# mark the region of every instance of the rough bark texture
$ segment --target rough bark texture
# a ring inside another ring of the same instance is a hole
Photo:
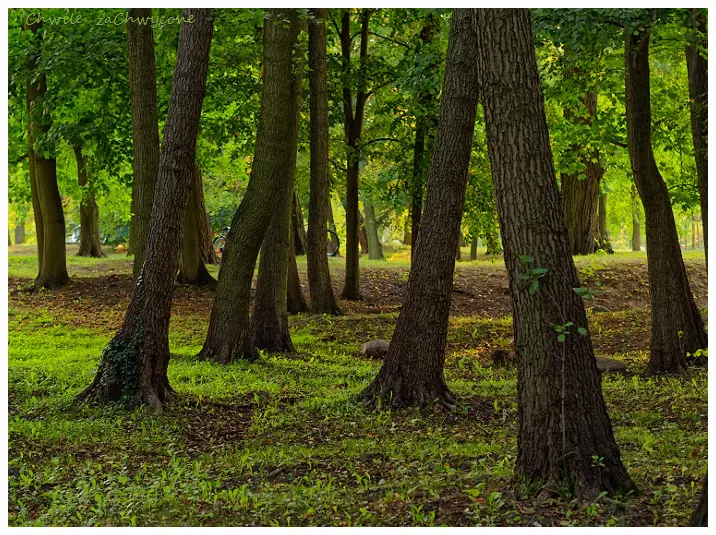
[[[697,507],[692,516],[689,525],[692,527],[708,527],[708,490],[707,477],[705,475],[703,489]]]
[[[212,33],[212,22],[209,9],[184,9],[183,18],[194,23],[183,23],[180,31],[177,58],[160,161],[156,201],[150,220],[146,253],[147,260],[142,267],[121,328],[103,351],[96,377],[90,386],[78,396],[80,400],[114,401],[123,400],[131,404],[146,404],[156,412],[161,412],[163,403],[171,400],[172,392],[167,375],[169,356],[168,332],[174,283],[182,237],[182,221],[192,177],[192,166],[195,160],[197,136],[206,82]]]
[[[561,173],[561,180],[562,189],[561,196],[562,206],[568,231],[568,236],[572,254],[581,255],[594,253],[599,236],[598,230],[597,211],[600,183],[605,171],[599,162],[599,150],[593,150],[584,161],[584,172],[575,174]],[[583,122],[590,124],[596,115],[597,109],[597,94],[589,91],[584,98],[584,103],[590,118]]]
[[[296,256],[301,256],[306,255],[307,247],[307,236],[304,219],[300,202],[297,191],[294,191],[293,198],[293,205],[291,218],[292,224],[292,241],[294,245],[294,251]]]
[[[333,221],[330,199],[328,103],[326,42],[326,15],[324,7],[310,10],[316,20],[308,25],[309,45],[310,130],[310,186],[309,215],[307,241],[307,266],[311,309],[313,313],[337,315],[341,313],[336,301],[331,283],[327,252],[327,224]],[[335,223],[330,228],[335,231]]]
[[[511,293],[515,346],[518,362],[518,454],[515,473],[524,480],[545,483],[545,489],[553,489],[561,480],[570,485],[578,496],[594,498],[602,491],[629,491],[635,488],[622,463],[602,394],[600,380],[582,301],[572,288],[580,286],[570,252],[567,231],[556,182],[528,10],[479,9],[478,14],[478,64],[491,168]],[[561,343],[554,326],[568,324],[569,333]]]
[[[46,77],[44,73],[32,76],[32,80],[27,86],[28,122],[28,154],[30,158],[31,190],[38,239],[39,263],[39,273],[34,283],[35,287],[55,289],[64,285],[69,281],[66,266],[65,227],[63,208],[57,182],[56,159],[52,156],[46,157],[49,151],[36,152],[34,144],[37,140],[43,138],[50,129],[51,119],[48,110],[36,108],[44,105],[43,99],[47,89]],[[25,27],[34,33],[36,42],[27,64],[28,70],[34,73],[38,67],[38,61],[42,52],[42,23],[38,22]],[[33,194],[32,185],[36,186]]]
[[[651,327],[650,358],[647,368],[648,374],[681,373],[685,368],[685,355],[708,346],[703,321],[693,298],[681,253],[680,244],[667,188],[657,166],[652,149],[651,130],[649,54],[650,28],[641,30],[625,32],[626,100],[627,139],[634,180],[643,205],[645,214],[648,267],[650,287],[652,322]]]
[[[89,189],[87,194],[83,196],[80,205],[80,244],[77,256],[92,257],[101,258],[106,256],[102,250],[99,233],[98,208],[93,193]],[[78,185],[83,188],[88,185],[88,173],[86,160],[82,154],[82,150],[80,146],[73,146],[78,170]]]
[[[368,242],[368,251],[369,259],[374,260],[385,260],[383,253],[379,236],[374,204],[368,202],[364,203],[365,217],[365,223]]]
[[[637,189],[635,184],[632,184],[631,190],[632,212],[632,251],[641,251],[641,239],[640,216],[640,201]]]
[[[133,158],[132,165],[134,174],[132,192],[132,200],[133,214],[130,226],[130,242],[134,255],[133,277],[137,278],[144,262],[148,233],[158,174],[160,154],[159,141],[156,78],[156,70],[153,29],[151,24],[142,24],[131,21],[152,16],[152,8],[132,8],[129,13],[130,19],[127,23],[130,107],[131,111]]]
[[[187,205],[184,213],[182,245],[179,262],[179,273],[177,277],[177,282],[188,285],[216,287],[216,281],[207,270],[204,262],[205,250],[205,242],[211,238],[207,235],[208,229],[207,217],[203,199],[202,173],[198,165],[195,161],[191,167],[191,179]]]
[[[692,42],[686,51],[689,85],[689,94],[691,106],[691,118],[692,134],[699,187],[701,210],[703,221],[704,250],[707,258],[708,189],[707,187],[708,171],[707,121],[708,117],[708,70],[707,59],[701,49],[707,49],[706,9],[692,9]]]
[[[295,11],[288,9],[268,9],[263,32],[264,43],[262,92],[254,159],[247,191],[233,218],[223,254],[215,300],[212,309],[207,337],[199,357],[229,364],[234,358],[254,358],[257,353],[250,342],[248,313],[251,283],[258,253],[275,209],[277,196],[290,191],[288,184],[290,167],[294,157],[291,153],[291,140],[285,135],[286,111],[291,109],[293,68],[292,51],[297,39],[297,28],[295,24],[286,25],[281,22],[287,17],[296,18]]]
[[[478,79],[475,58],[475,9],[454,9],[452,18],[436,142],[428,178],[425,205],[420,234],[416,241],[414,258],[409,277],[407,295],[384,363],[374,382],[360,394],[367,406],[372,407],[382,403],[391,406],[423,406],[435,403],[449,407],[454,406],[455,398],[445,382],[443,370],[458,234],[462,216],[470,154],[476,116]]]
[[[360,157],[359,142],[362,131],[365,108],[368,95],[366,88],[364,72],[361,68],[354,106],[352,90],[346,81],[343,87],[343,104],[346,145],[347,170],[346,187],[346,258],[345,279],[342,297],[349,300],[361,299],[359,277],[359,184],[358,186]],[[340,38],[344,72],[347,76],[350,72],[352,40],[349,10],[343,10]],[[362,63],[367,61],[367,52],[370,10],[366,8],[361,13],[361,29],[360,58]]]

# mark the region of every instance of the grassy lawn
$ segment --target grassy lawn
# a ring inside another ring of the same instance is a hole
[[[9,525],[135,525],[158,526],[201,525],[517,525],[685,525],[698,496],[707,461],[707,372],[693,369],[683,378],[642,378],[648,354],[649,318],[641,293],[615,312],[588,315],[596,352],[627,361],[629,373],[603,375],[603,388],[622,456],[641,493],[588,503],[574,501],[567,489],[554,499],[540,501],[512,478],[517,449],[516,370],[490,366],[490,350],[509,345],[512,334],[509,316],[477,313],[468,304],[451,318],[446,365],[446,380],[460,398],[460,408],[453,414],[404,411],[365,412],[354,398],[377,373],[380,363],[355,356],[362,342],[379,337],[389,340],[399,311],[388,293],[407,281],[407,260],[397,257],[389,262],[361,261],[376,310],[345,305],[347,315],[323,322],[291,317],[295,355],[264,355],[255,363],[240,362],[225,366],[195,360],[206,333],[211,296],[207,290],[178,289],[171,326],[169,378],[180,398],[159,418],[117,407],[77,405],[72,398],[91,381],[101,351],[121,321],[128,295],[115,296],[111,285],[86,296],[65,292],[11,292],[9,311]],[[75,289],[131,272],[131,263],[124,253],[113,253],[104,259],[67,258]],[[645,270],[643,252],[577,259],[582,278],[609,281],[622,271]],[[456,285],[478,292],[467,271],[483,279],[504,269],[500,259],[458,263]],[[36,259],[30,248],[10,250],[10,285],[22,285],[35,275]],[[343,259],[331,259],[331,270],[340,283]],[[688,263],[702,262],[703,252],[686,253]]]

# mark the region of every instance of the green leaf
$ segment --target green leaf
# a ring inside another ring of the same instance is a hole
[[[587,329],[582,327],[580,327],[579,329],[578,327],[578,332],[583,336],[585,336],[587,333]]]
[[[559,334],[557,338],[558,342],[562,343],[563,342],[566,340],[566,335],[564,334]]]

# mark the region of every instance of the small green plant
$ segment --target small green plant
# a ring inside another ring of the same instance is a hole
[[[519,257],[524,271],[519,275],[519,279],[525,281],[528,286],[528,291],[530,295],[534,295],[539,286],[539,280],[545,276],[548,272],[548,268],[543,268],[533,267],[534,259],[532,256],[526,255],[520,255]]]

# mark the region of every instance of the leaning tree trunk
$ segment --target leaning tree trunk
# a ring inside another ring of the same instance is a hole
[[[131,112],[133,157],[132,164],[134,176],[132,190],[132,207],[133,213],[130,225],[130,246],[134,254],[133,275],[135,280],[140,273],[145,257],[145,253],[158,173],[160,154],[158,124],[156,67],[152,24],[139,24],[138,19],[152,16],[152,8],[134,8],[129,11],[129,18],[127,24],[130,106]]]
[[[80,400],[114,401],[123,400],[131,404],[146,404],[156,412],[161,412],[163,403],[171,400],[172,392],[167,375],[169,356],[168,332],[174,283],[182,237],[182,221],[192,179],[192,168],[196,155],[196,143],[207,76],[212,29],[210,10],[198,9],[185,9],[182,16],[186,20],[192,18],[194,23],[181,25],[176,63],[160,161],[155,202],[149,226],[146,259],[142,267],[121,328],[103,351],[96,377],[90,386],[78,396]]]
[[[340,36],[344,74],[346,75],[343,88],[343,103],[346,143],[347,174],[346,183],[346,259],[345,278],[342,297],[349,300],[361,299],[359,277],[359,234],[360,230],[359,195],[359,172],[360,152],[359,141],[361,136],[365,109],[368,93],[366,89],[365,70],[367,59],[367,53],[370,11],[366,8],[361,13],[361,32],[360,53],[361,67],[359,71],[360,80],[354,107],[352,91],[349,85],[350,76],[351,51],[353,38],[351,34],[349,9],[343,12]]]
[[[364,203],[365,213],[365,222],[367,234],[369,259],[374,260],[385,260],[383,253],[379,236],[374,205],[369,202]]]
[[[205,252],[202,246],[206,241],[208,227],[201,222],[207,222],[203,199],[203,189],[201,169],[195,161],[191,166],[191,182],[189,186],[188,200],[184,215],[183,226],[183,236],[179,262],[179,273],[176,281],[182,284],[215,288],[217,283],[205,267],[203,256]]]
[[[310,184],[309,215],[307,241],[307,265],[311,310],[314,314],[328,314],[337,315],[341,313],[336,301],[332,287],[327,256],[327,224],[333,222],[332,210],[330,202],[328,102],[326,36],[326,9],[317,7],[311,11],[316,19],[308,24],[309,48],[310,125]],[[335,232],[335,224],[331,224],[329,228]]]
[[[98,208],[93,193],[88,189],[87,194],[83,194],[80,206],[80,244],[77,256],[101,258],[106,256],[102,250],[99,233]],[[86,160],[82,154],[82,148],[76,144],[73,148],[78,168],[78,184],[82,189],[88,185],[88,173]]]
[[[565,480],[579,497],[595,498],[600,492],[630,491],[635,488],[622,463],[602,394],[600,380],[581,297],[573,290],[580,285],[572,258],[555,175],[528,10],[479,9],[477,22],[480,90],[484,111],[489,155],[511,293],[515,346],[518,362],[518,450],[516,474],[528,481],[544,482],[553,490]]]
[[[291,214],[292,228],[292,242],[294,246],[294,251],[296,256],[301,256],[306,255],[307,247],[307,235],[305,227],[305,223],[297,190],[293,192],[293,196],[292,215]]]
[[[38,153],[34,149],[34,143],[45,136],[50,129],[51,121],[44,99],[47,89],[46,77],[44,73],[36,73],[42,48],[42,35],[37,31],[41,28],[42,22],[24,25],[33,35],[37,42],[33,44],[32,53],[28,56],[27,68],[33,74],[27,85],[28,134],[30,165],[31,190],[38,242],[39,273],[33,285],[38,288],[59,288],[69,281],[66,265],[65,226],[63,208],[57,182],[56,159],[52,157],[46,158],[42,152]],[[32,185],[36,187],[32,195]]]
[[[689,87],[689,94],[691,106],[691,118],[692,134],[698,179],[703,227],[704,244],[706,259],[707,254],[708,190],[707,186],[708,172],[707,122],[708,116],[708,70],[707,59],[702,51],[707,49],[706,11],[702,9],[692,9],[692,43],[686,50]]]
[[[293,69],[292,53],[298,37],[297,14],[293,9],[268,9],[263,32],[264,46],[262,92],[254,159],[247,191],[233,218],[223,254],[216,295],[212,309],[207,337],[199,357],[229,364],[234,359],[257,354],[250,341],[248,313],[251,284],[258,253],[275,209],[278,196],[291,191],[289,187],[290,169],[295,157],[291,153],[292,140],[286,136],[286,110],[291,110]],[[280,22],[287,18],[294,22],[288,26]]]
[[[455,263],[455,253],[463,210],[469,162],[477,108],[477,72],[475,60],[475,9],[454,9],[451,27],[436,141],[428,178],[424,213],[409,278],[407,293],[384,364],[374,381],[360,394],[365,404],[372,407],[382,404],[393,406],[423,406],[435,403],[449,407],[454,406],[455,398],[445,382],[443,369]]]
[[[693,353],[708,346],[702,318],[693,297],[681,253],[680,244],[667,187],[658,169],[652,149],[651,132],[649,49],[650,33],[648,29],[626,32],[625,58],[626,70],[626,102],[627,138],[633,175],[645,211],[648,268],[651,299],[652,324],[651,329],[650,358],[647,368],[647,374],[678,373],[684,372],[686,353]]]

